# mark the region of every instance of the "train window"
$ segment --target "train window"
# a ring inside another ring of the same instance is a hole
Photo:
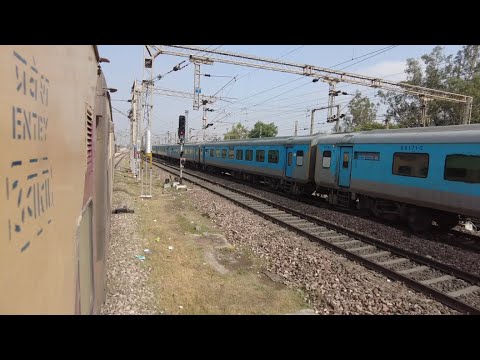
[[[236,159],[239,160],[243,160],[243,150],[237,149],[236,152]]]
[[[227,150],[226,149],[222,149],[222,156],[220,157],[225,158],[226,158],[227,152]]]
[[[444,178],[445,180],[472,183],[480,183],[480,156],[462,155],[447,155],[445,163]]]
[[[392,173],[395,175],[425,178],[428,176],[429,163],[429,155],[421,153],[394,153],[393,166]]]
[[[246,149],[245,160],[250,161],[254,160],[253,159],[253,150],[247,150]]]
[[[331,164],[331,151],[323,151],[322,167],[325,168],[330,168]]]
[[[230,159],[234,159],[234,149],[232,148],[233,149],[229,149],[228,158]]]
[[[220,149],[216,149],[215,152],[215,157],[220,158]]]
[[[302,166],[303,164],[304,156],[304,152],[302,151],[297,151],[296,154],[296,158],[297,156],[296,162],[297,166]]]
[[[263,150],[256,150],[256,161],[259,162],[264,162],[265,156],[265,151]]]
[[[344,154],[343,152],[343,168],[348,168],[349,164],[349,153],[345,152]]]
[[[210,157],[214,157],[214,149],[210,149]]]
[[[268,162],[271,163],[278,163],[279,161],[279,151],[277,150],[269,150],[268,153]]]
[[[291,166],[292,165],[293,153],[291,152],[288,153],[288,158],[287,162],[288,166]]]

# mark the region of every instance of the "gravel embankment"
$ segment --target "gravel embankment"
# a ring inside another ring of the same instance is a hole
[[[440,262],[454,267],[480,277],[480,254],[463,249],[444,243],[432,240],[425,239],[376,221],[360,217],[342,212],[310,205],[279,195],[253,188],[253,187],[233,182],[226,179],[221,179],[212,176],[216,180],[220,180],[225,184],[254,195],[258,196],[300,212],[340,225],[355,231],[361,232],[374,237],[384,242],[421,255],[430,257]],[[203,176],[211,176],[207,174],[202,173]]]
[[[441,304],[411,290],[402,284],[390,281],[385,277],[321,247],[309,240],[268,221],[246,210],[219,196],[193,185],[194,190],[189,192],[192,203],[202,214],[208,215],[217,226],[224,231],[229,241],[236,246],[251,251],[264,262],[266,270],[279,276],[284,284],[303,290],[306,299],[319,314],[452,314],[457,312]],[[160,171],[160,178],[168,176],[165,172]]]
[[[111,221],[111,236],[107,258],[106,301],[102,307],[101,314],[157,314],[154,305],[154,295],[147,283],[149,269],[142,266],[141,261],[134,256],[139,255],[144,255],[142,243],[142,239],[137,234],[137,213],[124,214],[112,214]],[[113,198],[113,209],[125,206],[135,210],[136,206],[134,201],[135,195],[127,193],[127,186],[122,181],[123,175],[131,180],[131,174],[122,173],[122,164],[116,169]]]

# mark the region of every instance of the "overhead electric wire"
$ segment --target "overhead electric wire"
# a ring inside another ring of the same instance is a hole
[[[369,53],[374,55],[372,55],[368,57],[353,64],[351,64],[339,70],[342,70],[346,68],[367,60],[375,56],[377,56],[381,54],[398,46],[399,45],[393,45],[388,47]],[[244,98],[232,103],[232,105],[236,103],[240,102],[252,97],[252,96],[256,96],[265,92],[270,91],[276,88],[297,80],[298,80],[304,77],[302,75],[302,77],[286,83],[253,95],[248,97]],[[281,94],[270,98],[257,104],[251,106],[249,107],[253,107],[266,102],[294,90],[307,84],[307,83],[296,88],[295,88]],[[359,57],[357,58],[360,58],[370,54],[367,54]],[[343,63],[339,63],[339,64],[332,66],[335,67],[339,65]],[[228,104],[224,109],[229,106]]]
[[[352,64],[346,66],[338,70],[343,70],[347,68],[362,62],[367,60],[371,58],[379,55],[396,47],[398,47],[398,45],[394,45],[396,46],[391,47],[376,54],[368,57]]]
[[[276,88],[286,85],[292,82],[300,80],[300,79],[304,77],[302,75],[300,78],[281,84],[272,88],[267,89],[259,93],[240,99],[235,102],[220,109],[218,110],[222,110],[234,104],[258,95],[275,89]],[[295,51],[296,51],[305,46],[306,45],[302,45],[292,50],[276,59],[277,60],[278,60]],[[256,69],[237,79],[238,80],[239,80],[252,73],[261,69]],[[198,118],[199,117],[195,118],[194,119],[194,120]]]
[[[357,64],[379,55],[398,46],[399,45],[392,45],[351,59],[347,61],[345,61],[333,66],[334,67],[350,62],[357,59],[363,59],[340,69],[342,70],[346,68]],[[237,104],[251,98],[273,90],[299,80],[304,77],[302,76],[298,78],[262,91],[238,100],[217,110],[224,110],[232,105]],[[267,99],[252,105],[247,105],[246,109],[243,107],[241,111],[246,110],[256,107],[278,97],[295,90],[308,84],[310,81],[309,82]],[[260,70],[255,68],[255,70],[238,78],[238,75],[236,76],[220,89],[215,95],[225,88],[231,81],[235,80],[235,81],[245,77],[254,72]],[[292,50],[288,53],[283,55],[282,57],[287,55],[292,52],[297,50],[303,46],[297,48]],[[301,103],[309,103],[313,101],[318,101],[318,99],[313,99]],[[230,115],[242,114],[235,111]],[[295,103],[286,106],[294,106],[300,103]],[[216,118],[211,121],[214,122],[221,114],[219,113]],[[264,112],[269,111],[259,109],[258,112]],[[344,87],[353,86],[353,84],[348,84]],[[392,76],[398,74],[391,74],[384,77]],[[297,110],[292,110],[288,112],[297,112]],[[307,95],[305,94],[295,96],[295,97]],[[352,101],[351,99],[344,108]],[[286,99],[290,99],[293,97],[288,97]],[[191,120],[192,121],[197,119],[198,117]],[[344,103],[336,103],[340,105]],[[298,112],[302,112],[299,109]],[[218,123],[221,120],[217,120]],[[317,92],[313,92],[312,94]]]
[[[394,49],[392,48],[399,46],[397,45],[392,45],[384,48],[378,49],[369,53],[359,56],[343,62],[337,64],[329,67],[332,68],[333,68],[347,63],[364,57],[375,53],[380,52],[383,50],[388,51],[386,50]]]

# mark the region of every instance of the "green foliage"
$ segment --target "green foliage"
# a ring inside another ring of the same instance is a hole
[[[269,124],[266,124],[260,121],[258,121],[250,131],[248,135],[249,138],[258,138],[263,137],[261,138],[270,137],[275,137],[278,133],[278,128],[273,122]]]
[[[231,130],[224,135],[224,140],[233,139],[246,139],[248,136],[248,129],[244,127],[241,123],[236,123],[238,124],[233,125]]]
[[[433,49],[430,54],[423,55],[420,61],[415,59],[408,59],[405,71],[407,79],[404,83],[473,96],[472,123],[479,122],[480,116],[480,45],[466,45],[459,51],[455,57],[445,55],[442,47],[438,46]],[[421,103],[418,97],[394,92],[387,92],[379,91],[379,95],[383,104],[387,106],[386,120],[392,123],[396,123],[403,127],[419,126],[419,122],[421,118]],[[431,125],[451,125],[463,123],[463,115],[465,107],[463,104],[455,104],[451,102],[434,100],[427,103],[427,119]]]
[[[368,97],[362,96],[361,92],[357,90],[354,97],[350,102],[348,106],[349,112],[352,117],[353,124],[358,125],[368,123],[375,121],[377,109],[375,104],[372,103]]]
[[[375,128],[383,128],[381,124],[376,122],[377,110],[377,106],[373,103],[372,103],[368,97],[362,95],[361,91],[356,91],[355,95],[348,105],[348,110],[349,114],[344,118],[340,128],[342,132],[361,131],[367,129],[371,130]]]
[[[353,130],[354,131],[366,131],[383,129],[387,129],[387,125],[383,123],[375,122],[369,122],[371,123],[367,123],[356,126]],[[399,128],[400,126],[396,124],[392,124],[388,126],[388,129],[392,129]]]

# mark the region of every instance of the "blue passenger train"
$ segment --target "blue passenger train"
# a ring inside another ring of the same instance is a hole
[[[330,204],[348,208],[357,207],[366,213],[393,220],[404,219],[414,231],[427,231],[434,221],[442,228],[452,228],[464,217],[480,218],[480,124],[437,127],[384,130],[338,134],[224,141],[190,144],[185,145],[184,154],[187,164],[211,172],[226,172],[235,177],[255,183],[262,183],[275,189],[294,194],[313,194],[325,196]],[[169,159],[180,159],[179,145],[152,146],[154,156]]]

